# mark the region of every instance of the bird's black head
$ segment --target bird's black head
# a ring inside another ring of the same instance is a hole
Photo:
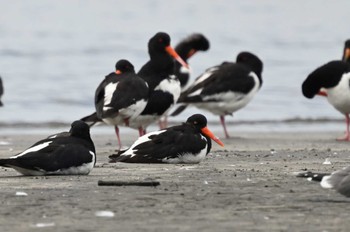
[[[308,76],[302,85],[302,92],[305,97],[309,98],[313,98],[317,94],[318,94],[321,88],[326,88],[324,89],[335,87],[339,82],[343,74],[350,71],[350,65],[344,62],[340,61],[332,61],[324,65],[323,65],[315,70],[310,74]]]
[[[197,130],[199,130],[207,126],[207,120],[205,116],[201,114],[195,114],[191,116],[187,119],[186,123],[190,124],[197,128],[199,129]]]
[[[115,66],[116,70],[116,71],[118,74],[121,73],[135,73],[134,67],[128,60],[122,59],[118,61]]]
[[[260,81],[260,87],[262,84],[262,79],[261,75],[263,70],[263,62],[255,55],[249,52],[242,52],[237,55],[236,62],[237,63],[243,64],[249,67],[258,77]]]
[[[148,46],[150,54],[152,54],[153,51],[165,53],[165,48],[169,46],[171,41],[170,37],[167,33],[163,32],[158,32],[157,34],[152,37],[149,41]]]
[[[203,35],[199,33],[194,33],[196,34],[193,34],[189,37],[188,37],[187,41],[191,44],[192,48],[199,51],[207,51],[209,49],[210,45],[210,44],[207,38]]]
[[[203,35],[199,33],[195,33],[186,38],[176,45],[175,49],[176,51],[185,61],[198,51],[206,51],[209,49],[210,45],[208,39]]]
[[[88,125],[84,122],[80,120],[79,120],[72,122],[70,132],[71,136],[86,139],[91,140],[90,135],[90,129]]]
[[[342,60],[345,62],[346,62],[350,63],[350,39],[346,41],[345,42],[343,54]]]
[[[217,143],[221,146],[224,146],[224,144],[208,129],[207,124],[207,120],[205,116],[201,114],[195,114],[193,115],[187,119],[186,123],[191,125],[195,127],[198,132],[199,132],[209,140],[211,139]],[[210,149],[211,148],[209,148],[208,153]]]

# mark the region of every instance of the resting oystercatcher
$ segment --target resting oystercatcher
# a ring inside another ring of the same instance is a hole
[[[190,104],[202,109],[209,111],[214,114],[220,116],[221,123],[223,127],[226,138],[229,138],[225,123],[225,115],[229,115],[247,105],[262,85],[262,79],[261,75],[263,68],[263,63],[257,56],[249,52],[242,52],[237,55],[236,63],[230,62],[224,62],[220,65],[208,69],[196,79],[194,83],[184,92],[181,95],[178,101],[178,103],[185,103],[172,113],[172,117],[180,113]]]
[[[174,75],[174,58],[187,69],[188,66],[170,45],[170,36],[163,32],[159,32],[150,39],[148,45],[150,60],[139,70],[138,75],[148,83],[149,89],[149,96],[147,104],[145,108],[141,114],[135,117],[131,117],[129,121],[129,126],[136,128],[143,128],[143,131],[139,130],[141,135],[145,134],[145,130],[148,125],[156,121],[171,108],[170,107],[176,103],[180,95],[181,89],[179,79]]]
[[[7,159],[0,159],[0,166],[9,167],[14,169],[24,175],[29,175],[33,176],[40,175],[87,175],[94,167],[96,160],[96,156],[94,144],[90,137],[89,126],[85,123],[81,121],[76,121],[72,123],[69,136],[61,136],[54,138],[46,139],[39,141],[29,148],[18,154]]]
[[[115,131],[118,139],[119,149],[121,149],[121,143],[118,126],[129,126],[129,118],[138,116],[145,108],[148,98],[148,86],[145,81],[135,74],[134,67],[128,60],[119,60],[116,64],[116,71],[111,73],[105,77],[96,90],[95,95],[95,104],[96,112],[82,119],[83,121],[96,123],[96,122],[101,120],[107,124],[115,126]]]
[[[350,197],[350,167],[346,167],[342,169],[331,173],[314,173],[309,171],[297,173],[296,177],[302,177],[307,178],[312,181],[320,182],[321,187],[329,189],[334,189],[339,193],[347,197]]]
[[[332,61],[324,65],[323,65],[315,70],[310,74],[308,76],[302,85],[302,91],[303,95],[307,98],[312,98],[317,94],[321,95],[326,96],[329,103],[336,109],[340,112],[345,115],[346,119],[346,129],[345,136],[337,139],[337,140],[342,141],[350,141],[349,125],[350,121],[349,119],[350,107],[350,64],[342,61]]]
[[[1,99],[4,92],[3,83],[2,84],[2,79],[0,76],[0,106],[3,106],[3,103]]]
[[[182,40],[175,46],[175,50],[183,60],[187,63],[188,59],[192,57],[197,51],[206,51],[210,48],[210,44],[207,38],[202,34],[198,33],[194,33]],[[189,70],[182,67],[180,63],[175,63],[175,74],[179,79],[181,86],[182,89],[185,89],[188,83],[190,75]]]
[[[207,127],[207,121],[206,117],[200,114],[195,114],[188,118],[186,122],[181,125],[170,127],[166,129],[146,134],[140,137],[130,148],[125,151],[120,152],[116,155],[110,155],[111,162],[146,163],[199,163],[210,152],[211,146],[211,139],[212,139],[221,146],[225,145],[217,138],[214,135]]]

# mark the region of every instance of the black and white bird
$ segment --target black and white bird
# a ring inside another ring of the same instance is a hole
[[[249,103],[260,88],[262,84],[262,77],[263,63],[257,56],[249,52],[242,52],[237,55],[236,63],[230,62],[224,62],[221,64],[208,69],[194,81],[194,82],[186,91],[182,93],[177,103],[184,103],[180,106],[170,115],[175,116],[182,112],[188,105],[192,105],[198,108],[203,109],[220,116],[220,120],[223,127],[226,138],[229,138],[225,122],[225,115],[231,115],[238,110],[244,107]]]
[[[143,131],[140,131],[140,136],[145,134],[146,129],[150,124],[158,121],[162,115],[167,113],[167,112],[177,101],[180,95],[181,89],[179,79],[174,75],[175,65],[175,60],[179,62],[183,67],[188,68],[188,66],[170,45],[170,37],[167,33],[159,32],[149,40],[148,49],[150,60],[142,67],[138,73],[138,75],[146,81],[149,87],[149,93],[147,105],[140,115],[130,118],[129,122],[129,126],[135,128],[143,128]]]
[[[3,103],[1,99],[4,92],[4,89],[2,79],[0,76],[0,107],[3,106]]]
[[[325,96],[330,104],[337,110],[345,116],[346,120],[346,129],[345,136],[337,139],[337,140],[342,141],[350,141],[350,134],[349,130],[350,120],[349,116],[350,112],[350,62],[348,62],[350,58],[350,47],[346,47],[350,45],[350,41],[346,42],[342,61],[339,60],[333,61],[321,66],[308,75],[302,85],[302,91],[303,95],[307,98],[312,98],[318,95]]]
[[[206,51],[209,49],[210,45],[209,41],[203,34],[197,33],[193,33],[179,42],[175,47],[175,50],[183,60],[187,63],[190,58],[199,51]],[[182,90],[186,89],[186,87],[189,82],[190,74],[189,69],[183,67],[180,63],[176,62],[175,65],[175,74],[179,79],[181,86]]]
[[[96,161],[96,154],[94,144],[90,137],[89,126],[85,123],[81,121],[73,122],[68,136],[59,136],[55,138],[49,138],[39,141],[24,151],[16,155],[6,159],[0,159],[0,166],[12,168],[24,175],[32,176],[45,175],[88,175],[94,166]]]
[[[320,182],[321,187],[328,189],[334,189],[339,193],[347,197],[350,197],[350,167],[346,167],[342,169],[331,173],[314,173],[309,171],[296,173],[296,176],[299,177],[308,178],[308,180],[313,181]]]
[[[206,117],[200,114],[195,114],[188,118],[186,122],[181,125],[171,127],[161,130],[149,133],[142,136],[137,140],[134,143],[130,148],[115,155],[110,156],[112,162],[144,163],[198,163],[205,158],[211,149],[211,139],[212,139],[221,146],[225,145],[207,128],[207,121]]]
[[[129,126],[129,119],[138,116],[145,108],[147,103],[149,91],[147,83],[141,78],[135,74],[134,67],[128,60],[119,60],[116,64],[116,71],[111,73],[105,77],[96,90],[95,95],[95,104],[96,112],[81,119],[86,122],[92,122],[93,124],[99,121],[103,121],[107,124],[114,126],[120,150],[122,146],[118,126]]]

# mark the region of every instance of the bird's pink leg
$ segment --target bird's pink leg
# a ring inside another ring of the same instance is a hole
[[[350,137],[349,126],[350,123],[349,114],[344,115],[346,116],[346,129],[345,136],[343,137],[337,138],[337,141],[350,141]]]
[[[161,129],[165,129],[167,127],[168,121],[167,122],[168,117],[166,114],[163,118],[159,119],[159,128]]]
[[[146,134],[146,129],[144,129],[141,127],[139,127],[138,130],[139,131],[139,135],[140,137]]]
[[[223,127],[225,135],[226,138],[230,138],[230,137],[227,131],[225,121],[225,116],[223,115],[221,115],[220,118],[221,123]]]
[[[119,129],[116,125],[115,128],[115,130],[117,137],[119,147],[119,151],[122,147],[121,141],[119,133]]]

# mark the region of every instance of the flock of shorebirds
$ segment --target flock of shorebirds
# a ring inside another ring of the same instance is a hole
[[[95,94],[95,112],[83,118],[72,123],[70,131],[53,135],[38,142],[19,154],[6,159],[0,159],[0,166],[12,168],[24,175],[86,175],[92,170],[96,162],[96,153],[94,144],[90,136],[90,127],[97,123],[102,122],[114,126],[118,141],[119,152],[109,157],[111,162],[150,163],[199,163],[211,151],[211,139],[221,146],[225,145],[207,128],[207,118],[201,114],[195,114],[188,118],[186,122],[178,126],[167,127],[167,117],[178,115],[190,105],[203,109],[219,116],[224,130],[225,137],[230,138],[225,123],[225,115],[230,115],[248,104],[262,86],[263,63],[258,56],[250,52],[244,51],[238,54],[235,62],[225,62],[204,71],[193,83],[189,83],[190,68],[187,62],[197,51],[207,51],[210,45],[208,39],[203,34],[193,34],[183,40],[173,49],[170,44],[170,36],[163,32],[158,32],[148,41],[148,52],[151,59],[136,73],[133,65],[127,60],[119,60],[116,64],[115,71],[107,75],[97,88]],[[318,68],[309,75],[302,85],[302,92],[305,97],[312,98],[316,95],[325,96],[332,105],[346,117],[346,131],[345,136],[338,139],[350,141],[349,125],[350,101],[350,39],[345,44],[342,60],[332,61]],[[298,176],[309,177],[313,180],[321,181],[323,187],[329,187],[337,189],[341,193],[350,197],[350,180],[344,185],[344,178],[349,178],[350,167],[332,174],[303,173]],[[138,129],[140,137],[128,148],[123,151],[119,130],[120,125]],[[149,124],[159,122],[160,130],[148,133],[146,131]],[[2,82],[0,82],[0,99],[3,92]],[[177,108],[170,113],[175,104],[179,104]]]

